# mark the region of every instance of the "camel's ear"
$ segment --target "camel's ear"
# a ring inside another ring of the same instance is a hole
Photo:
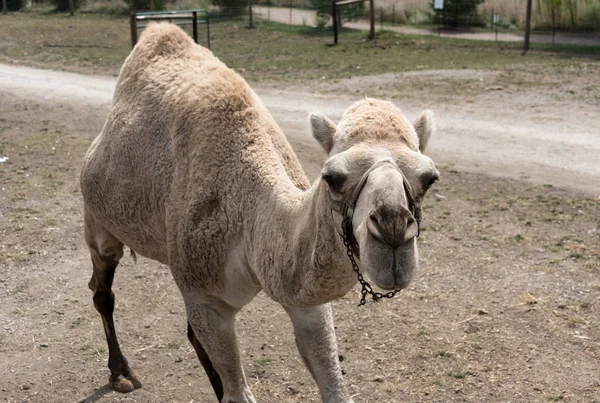
[[[426,110],[421,113],[413,123],[415,129],[419,139],[419,150],[423,153],[426,149],[429,139],[432,134],[434,130],[434,125],[433,112],[430,110]]]
[[[336,125],[328,117],[321,113],[310,113],[310,120],[312,132],[313,137],[319,142],[328,155],[331,150],[333,146],[333,138],[336,131]]]

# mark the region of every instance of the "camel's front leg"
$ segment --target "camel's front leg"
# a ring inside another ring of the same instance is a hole
[[[296,342],[300,353],[305,363],[318,385],[324,403],[350,403],[354,402],[349,396],[343,380],[339,363],[337,346],[331,309],[329,304],[309,308],[297,308],[285,307],[294,327]]]
[[[186,300],[189,326],[194,330],[188,334],[209,377],[217,395],[221,403],[257,403],[247,384],[243,369],[241,365],[234,326],[235,315],[237,311],[222,302],[210,304],[203,304]]]

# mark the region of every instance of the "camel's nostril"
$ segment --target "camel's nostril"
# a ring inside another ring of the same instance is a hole
[[[376,215],[371,213],[370,218],[375,224],[379,225],[379,221]]]
[[[367,227],[370,235],[379,241],[390,246],[395,249],[401,246],[414,237],[413,233],[416,233],[416,220],[407,209],[392,210],[388,208],[381,207],[376,210],[371,212],[368,217],[368,223]]]

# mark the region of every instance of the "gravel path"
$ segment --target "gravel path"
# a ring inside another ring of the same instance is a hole
[[[565,113],[563,103],[557,102],[536,118],[532,118],[534,112],[522,113],[522,103],[518,95],[511,94],[500,99],[468,106],[462,109],[449,109],[442,105],[431,105],[437,115],[438,133],[431,143],[430,155],[442,163],[473,172],[481,172],[503,177],[526,179],[536,183],[549,183],[582,191],[600,196],[600,165],[597,160],[600,152],[599,116],[581,107]],[[32,99],[66,101],[107,108],[110,104],[116,80],[108,77],[90,76],[0,64],[0,92],[5,91]],[[256,88],[257,92],[262,98],[286,133],[305,136],[310,141],[307,115],[312,111],[321,111],[338,120],[344,110],[359,97],[328,95],[274,89]],[[465,74],[464,70],[397,74],[394,79],[412,79],[416,75],[442,75]],[[397,101],[409,118],[415,118],[421,110],[398,99]],[[373,85],[377,85],[377,80],[386,81],[388,76],[363,77],[361,80],[373,80]],[[497,113],[497,108],[504,109],[502,114]],[[475,72],[466,72],[470,74],[482,74]]]

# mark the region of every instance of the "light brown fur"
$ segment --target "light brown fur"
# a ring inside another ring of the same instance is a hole
[[[317,382],[325,402],[351,402],[341,379],[330,307],[326,303],[343,295],[357,282],[337,229],[341,217],[332,218],[331,201],[338,196],[322,178],[311,187],[286,138],[266,108],[242,78],[206,50],[194,44],[180,29],[166,23],[148,26],[121,70],[111,111],[104,128],[87,153],[80,178],[84,200],[86,239],[93,257],[94,272],[90,286],[94,292],[94,301],[103,318],[110,352],[111,383],[119,391],[129,391],[140,385],[120,352],[112,324],[112,276],[125,245],[139,253],[169,266],[186,304],[192,342],[208,374],[220,379],[212,383],[221,402],[254,402],[241,368],[233,324],[236,312],[262,290],[285,307],[294,324],[299,350]],[[350,188],[373,162],[388,157],[412,170],[409,179],[423,196],[423,172],[437,176],[433,163],[419,151],[419,137],[423,138],[392,104],[367,99],[350,107],[338,128],[320,115],[312,115],[313,133],[331,156],[323,172],[341,167],[349,174],[345,185]],[[407,199],[391,193],[380,194],[374,189],[357,204],[354,228],[362,248],[376,250],[370,275],[383,280],[382,285],[405,286],[416,264],[416,242],[408,239],[397,256],[413,256],[391,271],[408,274],[393,285],[388,274],[378,277],[377,272],[390,270],[386,256],[396,253],[383,244],[370,247],[372,233],[386,229],[365,230],[369,203],[392,204],[402,209]],[[376,169],[366,188],[373,186],[379,176],[394,177],[386,186],[397,182],[399,174]]]

